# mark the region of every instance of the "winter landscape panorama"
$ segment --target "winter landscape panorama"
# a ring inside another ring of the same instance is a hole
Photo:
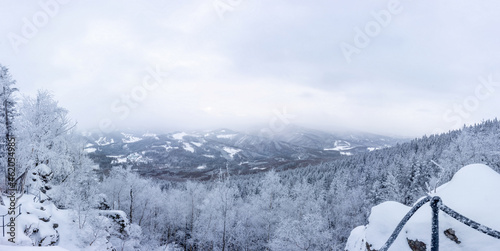
[[[0,251],[298,251],[500,251],[500,43],[500,2],[491,0],[477,1],[454,0],[432,1],[387,0],[363,1],[163,0],[138,1],[56,0],[16,1],[0,0],[0,211]]]

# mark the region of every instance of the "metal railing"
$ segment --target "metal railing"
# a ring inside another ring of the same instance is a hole
[[[432,209],[432,216],[431,251],[439,251],[439,209],[458,221],[482,233],[498,239],[500,239],[500,232],[485,226],[466,217],[462,215],[450,208],[443,204],[441,198],[437,196],[431,197],[432,196],[427,196],[416,204],[412,208],[404,217],[397,226],[389,238],[383,246],[378,251],[387,251],[396,239],[401,231],[405,225],[418,209],[428,202],[429,202]]]
[[[2,226],[3,237],[5,237],[5,226],[6,228],[5,221],[5,217],[10,214],[8,213],[7,213],[3,215],[0,215],[1,218],[2,216],[2,224],[1,228]],[[16,217],[13,219],[15,219],[22,214],[21,209],[22,204],[17,205],[14,209],[14,210],[18,208],[18,213]]]
[[[29,188],[28,187],[25,191],[26,194],[29,194],[34,195],[33,201],[36,202],[41,202],[42,194],[46,196],[47,198],[48,199],[52,199],[51,198],[37,189],[31,189],[34,190],[39,193],[34,193],[29,190]],[[1,225],[3,237],[5,237],[5,227],[7,226],[5,223],[5,217],[11,214],[7,213],[6,214],[0,215],[0,216],[2,219],[2,225]],[[21,207],[22,209],[22,204],[18,204],[14,209],[14,210],[18,209],[18,213],[14,219],[16,219],[22,214]]]

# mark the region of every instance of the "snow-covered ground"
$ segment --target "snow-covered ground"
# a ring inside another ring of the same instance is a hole
[[[78,242],[78,236],[74,230],[75,228],[74,217],[70,216],[70,211],[57,209],[53,204],[49,202],[39,203],[37,198],[34,195],[26,194],[19,200],[18,205],[21,204],[22,214],[17,217],[17,233],[14,245],[5,238],[0,238],[0,251],[24,251],[31,250],[52,251],[81,250],[74,244]],[[33,242],[40,242],[46,245],[52,241],[56,241],[56,246],[44,247],[37,247],[31,246]],[[0,206],[1,214],[5,211],[6,207]],[[25,234],[30,232],[30,237]],[[59,233],[59,237],[54,237]]]
[[[16,228],[15,243],[9,242],[9,236],[3,237],[0,233],[0,251],[25,251],[29,250],[54,251],[93,251],[110,250],[111,244],[108,238],[110,229],[114,229],[121,224],[128,226],[128,220],[126,215],[123,211],[115,210],[101,210],[98,217],[91,218],[89,214],[81,215],[85,221],[85,225],[80,225],[77,211],[59,209],[51,202],[47,200],[41,203],[36,196],[29,194],[25,194],[19,200],[17,205],[21,205],[21,213],[16,220]],[[6,207],[0,205],[0,214],[4,214],[8,211]],[[172,244],[169,248],[164,247],[156,250],[176,250]],[[132,232],[125,228],[126,232],[129,236]],[[5,196],[3,198],[4,202],[9,202]],[[116,237],[111,236],[111,240],[116,240]],[[95,224],[91,226],[88,224]]]
[[[496,230],[500,230],[500,175],[487,166],[480,164],[465,166],[456,173],[451,181],[439,187],[433,196],[440,196],[444,205],[479,223]],[[369,245],[372,250],[378,250],[387,240],[397,225],[411,208],[396,202],[388,201],[373,207],[369,219],[369,224],[355,228],[351,233],[346,246],[347,251],[365,251]],[[500,240],[494,238],[481,233],[457,221],[441,211],[439,216],[440,250],[466,250],[483,251],[500,250]],[[426,244],[428,250],[430,249],[431,233],[431,207],[427,204],[418,210],[402,230],[399,236],[389,250],[405,251],[410,249],[408,240],[417,240]],[[444,233],[447,229],[449,237],[452,230],[458,241],[453,241],[454,237],[449,238]]]

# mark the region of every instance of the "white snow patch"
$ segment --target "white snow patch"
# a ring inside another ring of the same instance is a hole
[[[178,147],[173,147],[169,144],[165,145],[161,145],[157,147],[161,147],[165,148],[165,149],[167,152],[172,149],[178,149]]]
[[[131,134],[122,133],[122,135],[126,138],[122,139],[123,144],[124,143],[132,143],[142,140],[142,138],[136,137]]]
[[[110,163],[113,164],[117,164],[126,163],[127,161],[127,157],[123,155],[109,155],[106,157],[115,158],[117,159],[115,160],[114,160]]]
[[[229,147],[223,147],[223,150],[229,154],[231,158],[234,158],[234,155],[241,151],[240,149],[237,149]]]
[[[196,145],[194,146],[200,147],[204,144],[196,142],[191,142],[191,144]]]
[[[177,140],[182,140],[184,136],[189,135],[184,132],[180,132],[180,133],[173,134],[172,137]]]
[[[350,152],[340,152],[341,155],[349,156],[354,155]]]
[[[195,150],[194,149],[189,143],[184,143],[184,149],[187,151],[194,153]]]
[[[151,133],[146,133],[141,136],[143,137],[148,137],[153,138],[157,140],[159,140],[159,136],[158,138],[157,134]]]
[[[199,166],[195,169],[201,170],[206,169],[206,166],[204,165],[200,165],[202,166]]]
[[[390,145],[385,145],[382,147],[368,147],[367,150],[371,152],[371,151],[378,150],[386,148],[391,147]]]
[[[92,153],[96,151],[98,149],[94,148],[86,148],[83,150],[87,153]]]
[[[216,137],[218,138],[231,139],[235,137],[237,135],[235,134],[225,134],[221,135],[217,135]]]
[[[267,168],[263,167],[255,167],[250,170],[264,170]]]
[[[213,155],[204,154],[203,156],[209,158],[215,158],[215,156]]]
[[[110,139],[109,141],[106,137],[100,137],[96,142],[98,145],[103,146],[107,145],[112,144],[114,143],[114,139]]]
[[[334,147],[332,148],[324,148],[325,151],[345,151],[349,150],[353,148],[349,142],[338,140],[337,139],[334,143]]]
[[[128,154],[127,159],[131,161],[136,162],[140,161],[143,157],[141,154],[137,153],[133,153],[129,155]],[[141,153],[144,154],[144,152]]]

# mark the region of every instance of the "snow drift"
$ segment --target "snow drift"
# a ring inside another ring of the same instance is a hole
[[[461,214],[473,220],[496,230],[500,230],[500,175],[487,166],[479,164],[465,166],[455,174],[451,181],[439,187],[432,196],[440,196],[444,204]],[[400,221],[411,208],[396,202],[387,201],[372,208],[368,225],[355,228],[351,233],[346,246],[347,251],[379,250],[387,240]],[[481,233],[457,221],[441,211],[439,216],[440,244],[440,250],[500,250],[500,240],[494,238]],[[401,251],[412,250],[409,245],[419,245],[422,249],[424,244],[430,250],[431,234],[431,208],[428,203],[418,210],[405,226],[394,243],[389,250],[397,250]]]

